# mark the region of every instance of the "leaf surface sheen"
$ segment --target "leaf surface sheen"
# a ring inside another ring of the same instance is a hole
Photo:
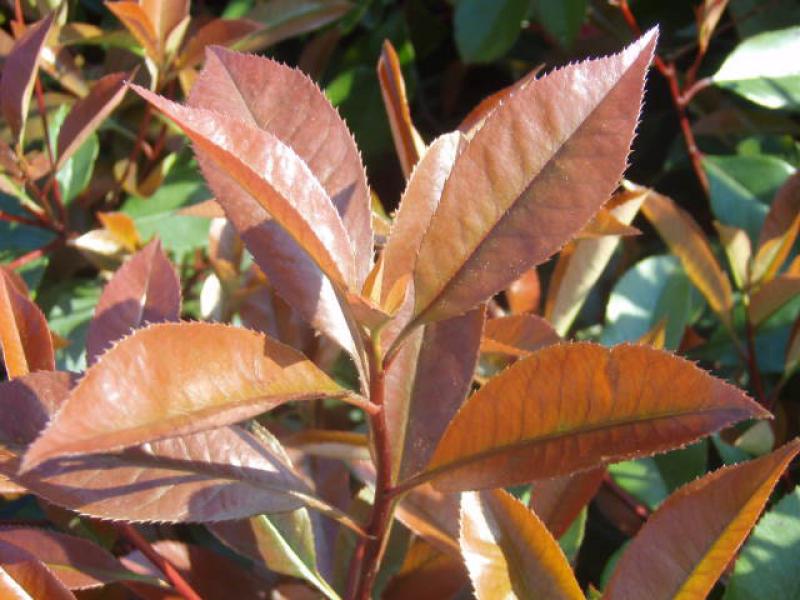
[[[120,341],[89,369],[40,437],[30,448],[25,459],[25,468],[30,468],[54,456],[106,452],[138,444],[240,422],[289,401],[344,395],[341,388],[300,353],[259,333],[224,325],[204,323],[168,323],[149,326]]]
[[[547,347],[512,365],[473,394],[452,420],[421,477],[445,492],[506,486],[567,474],[621,459],[652,454],[679,447],[730,424],[748,418],[766,418],[770,414],[746,396],[741,390],[713,377],[686,360],[646,346],[621,345],[611,349],[589,343],[572,343]]]
[[[618,564],[604,596],[610,600],[649,598],[656,600],[701,598],[706,597],[749,533],[765,505],[774,486],[784,470],[800,449],[800,441],[795,440],[772,453],[751,461],[720,469],[679,489],[662,504],[627,547]]]
[[[489,490],[481,492],[468,492],[462,495],[461,508],[461,530],[460,541],[463,555],[478,600],[493,600],[498,598],[576,599],[584,598],[563,551],[545,526],[533,512],[504,490]]]
[[[7,375],[12,378],[20,376],[36,370],[53,370],[55,366],[54,350],[51,335],[44,315],[37,305],[27,297],[27,290],[21,289],[15,275],[0,267],[0,345]]]
[[[531,266],[544,261],[583,228],[616,187],[623,172],[640,109],[645,73],[652,56],[656,38],[654,30],[619,54],[565,67],[520,88],[493,110],[456,161],[422,243],[414,273],[416,297],[415,321],[421,323],[458,315],[500,291]]]
[[[131,332],[147,324],[179,320],[181,305],[181,288],[176,272],[164,253],[159,240],[154,240],[122,266],[106,286],[95,309],[95,315],[90,324],[87,336],[87,362],[90,366],[95,363],[102,353]]]

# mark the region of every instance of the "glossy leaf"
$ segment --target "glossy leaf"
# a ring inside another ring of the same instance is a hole
[[[588,224],[578,234],[577,239],[591,239],[600,238],[608,236],[631,236],[638,235],[642,232],[636,228],[624,223],[614,215],[608,207],[604,207],[599,210]]]
[[[214,45],[229,46],[262,28],[260,24],[248,19],[213,19],[198,29],[187,41],[176,62],[180,68],[185,69],[194,67],[202,61],[207,48]]]
[[[144,7],[135,1],[128,0],[113,2],[107,2],[106,6],[125,26],[151,59],[158,62],[161,58],[161,45],[155,26]]]
[[[795,172],[778,191],[766,217],[759,238],[758,250],[755,257],[753,267],[754,275],[753,279],[757,282],[771,279],[779,270],[789,255],[800,230],[800,174]]]
[[[521,88],[495,109],[456,160],[438,206],[422,242],[414,273],[416,299],[415,322],[424,323],[460,314],[504,288],[531,266],[545,260],[582,228],[610,196],[623,171],[639,111],[644,78],[655,44],[655,32],[651,32],[618,55],[564,67]],[[572,193],[565,199],[563,186],[568,186]],[[563,112],[567,97],[570,111]],[[596,83],[589,87],[584,84],[587,79]]]
[[[180,283],[173,267],[165,255],[158,240],[154,240],[122,266],[106,286],[95,309],[95,316],[90,324],[87,336],[87,363],[94,364],[101,354],[132,331],[148,324],[169,321],[178,321],[180,316],[181,298]]]
[[[255,332],[229,326],[203,323],[152,324],[118,343],[90,368],[46,429],[26,453],[25,469],[29,469],[51,457],[102,452],[243,421],[289,401],[344,395],[343,390],[312,363],[295,350]]]
[[[43,598],[50,600],[75,600],[75,597],[34,554],[3,541],[0,541],[0,595],[11,600],[37,600]]]
[[[10,127],[16,144],[21,145],[28,113],[31,95],[37,74],[40,55],[46,43],[55,16],[55,11],[38,22],[30,26],[20,38],[16,40],[9,54],[5,57],[0,84],[0,106],[3,116]]]
[[[730,323],[730,314],[733,304],[732,291],[729,281],[718,263],[704,234],[690,214],[677,206],[670,198],[652,191],[648,195],[641,210],[654,226],[671,250],[680,260],[689,278],[703,295],[711,307],[725,323]]]
[[[75,103],[60,128],[57,145],[58,166],[62,166],[81,146],[84,142],[117,107],[124,97],[126,90],[125,79],[132,76],[127,73],[112,73],[98,80],[93,86],[89,94]]]
[[[545,319],[531,314],[520,314],[490,319],[486,322],[481,343],[481,352],[500,353],[515,356],[525,356],[541,348],[561,342],[561,338]]]
[[[591,500],[601,485],[605,472],[605,468],[598,468],[569,475],[535,481],[528,505],[541,520],[556,539],[561,538],[567,531],[583,509]]]
[[[785,273],[778,276],[766,283],[751,297],[750,312],[750,317],[753,324],[758,326],[783,306],[800,294],[800,259],[795,259]]]
[[[501,57],[510,49],[522,30],[522,23],[529,11],[529,3],[525,0],[462,0],[455,6],[454,23],[454,32],[457,49],[465,62],[490,62]]]
[[[189,16],[190,0],[142,0],[141,5],[152,24],[161,49],[166,54],[173,54],[182,39],[183,32],[188,22]]]
[[[11,378],[20,376],[36,370],[53,370],[55,366],[54,352],[51,335],[45,317],[37,305],[21,292],[17,285],[17,281],[4,269],[0,269],[0,344],[6,371]]]
[[[608,349],[587,342],[547,347],[512,365],[473,394],[450,423],[419,481],[431,479],[442,490],[453,491],[513,485],[574,472],[624,458],[652,454],[683,445],[737,421],[755,417],[766,418],[770,414],[736,388],[705,373],[686,360],[649,347],[624,345]]]
[[[625,551],[606,590],[608,600],[646,597],[655,599],[705,597],[736,553],[761,513],[777,480],[800,448],[800,442],[794,441],[772,453],[756,460],[721,469],[687,485],[671,496],[650,518]],[[656,560],[667,555],[671,560]]]
[[[469,492],[462,495],[460,547],[478,600],[489,600],[497,598],[558,598],[583,599],[584,597],[567,560],[555,539],[536,515],[511,495],[503,490]]]
[[[378,63],[377,72],[383,98],[397,154],[404,174],[406,178],[410,177],[412,171],[425,149],[425,144],[414,126],[410,113],[406,92],[406,88],[397,54],[390,41],[385,40]]]
[[[190,106],[236,115],[250,125],[268,132],[293,150],[307,165],[329,196],[340,216],[347,234],[341,240],[351,240],[356,263],[357,289],[361,287],[372,265],[373,243],[371,224],[370,195],[365,173],[355,141],[341,118],[316,85],[300,71],[257,56],[240,54],[214,47],[207,52],[205,68],[195,83],[188,100]],[[323,216],[310,213],[319,220]]]

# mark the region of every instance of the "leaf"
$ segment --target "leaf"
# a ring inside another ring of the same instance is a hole
[[[732,91],[759,105],[773,109],[800,109],[800,69],[795,61],[790,58],[800,53],[800,25],[784,29],[764,32],[746,39],[729,54],[712,78],[716,85]]]
[[[725,250],[731,273],[736,284],[737,288],[741,289],[750,283],[750,265],[752,257],[752,247],[750,239],[744,230],[736,227],[731,227],[715,221],[714,224],[719,234],[720,240]]]
[[[230,326],[202,323],[166,323],[149,326],[120,341],[89,369],[43,433],[29,449],[24,462],[24,470],[30,469],[51,457],[102,452],[243,421],[289,401],[342,396],[345,391],[296,350],[254,332]]]
[[[7,374],[11,379],[38,370],[53,370],[55,366],[54,352],[51,335],[42,311],[17,288],[16,282],[5,269],[0,269],[0,344]]]
[[[415,534],[442,551],[453,556],[460,557],[460,549],[458,540],[459,530],[459,508],[460,500],[458,494],[445,494],[435,489],[428,483],[415,488],[402,497],[396,511],[397,519],[407,527]]]
[[[111,347],[113,343],[127,336],[131,331],[152,323],[178,321],[180,317],[181,297],[180,283],[173,267],[165,255],[158,240],[153,240],[120,268],[106,286],[95,309],[95,316],[90,324],[87,339],[87,362],[91,365],[95,363],[102,353]]]
[[[441,600],[445,598],[452,598],[469,584],[465,568],[460,559],[448,554],[438,551],[435,547],[420,539],[414,539],[403,561],[401,568],[388,583],[382,595],[383,600],[404,600],[410,598],[417,600]]]
[[[141,5],[153,26],[161,51],[166,55],[174,53],[181,41],[183,32],[188,24],[190,0],[142,0]]]
[[[787,179],[778,191],[768,212],[760,233],[758,247],[754,261],[753,268],[754,274],[753,278],[755,282],[768,281],[777,273],[789,255],[791,251],[800,229],[800,174],[796,173]]]
[[[587,342],[549,346],[512,365],[471,396],[450,423],[424,472],[404,485],[431,479],[444,492],[514,485],[586,469],[624,458],[648,455],[681,446],[732,423],[749,418],[764,418],[770,415],[738,389],[707,374],[686,360],[649,347],[624,345],[608,349]]]
[[[511,495],[503,490],[463,493],[461,507],[461,549],[478,600],[501,598],[569,598],[583,600],[584,597],[567,560],[556,541],[536,515]]]
[[[556,539],[561,538],[568,530],[583,509],[591,500],[601,485],[605,472],[605,468],[597,468],[568,475],[535,481],[528,505],[541,520],[547,528]]]
[[[39,59],[50,32],[56,12],[51,12],[47,17],[29,27],[21,37],[15,41],[11,50],[5,58],[0,83],[0,106],[3,116],[10,127],[17,147],[21,149],[31,96],[37,74]]]
[[[610,195],[623,171],[639,110],[644,76],[656,42],[653,31],[619,54],[566,67],[540,79],[531,81],[495,109],[456,160],[421,245],[414,275],[416,298],[414,324],[429,322],[461,314],[504,288],[531,266],[545,260],[584,226]],[[567,97],[571,107],[568,116],[561,110]],[[587,79],[597,83],[589,87],[583,85]],[[564,190],[571,192],[565,200]]]
[[[725,591],[724,600],[758,600],[762,598],[789,596],[795,595],[800,588],[800,574],[796,564],[797,548],[800,543],[800,488],[795,487],[794,491],[786,495],[767,512],[756,526],[736,559],[736,564]]]
[[[591,291],[606,267],[619,243],[618,233],[597,239],[583,239],[573,242],[564,249],[559,257],[554,274],[551,279],[544,311],[546,317],[552,324],[559,335],[566,335]],[[594,217],[604,214],[627,227],[634,220],[649,190],[627,183],[622,192],[616,195],[608,205]]]
[[[697,37],[700,55],[702,56],[706,53],[715,29],[727,6],[729,0],[704,0],[703,3],[695,7],[695,14],[697,25]]]
[[[425,150],[425,144],[413,124],[409,109],[405,83],[396,51],[389,40],[385,39],[377,67],[377,73],[397,155],[400,161],[404,175],[408,180],[414,167]]]
[[[337,210],[347,233],[341,240],[350,240],[356,263],[356,288],[360,289],[372,265],[373,245],[369,189],[358,149],[352,136],[344,122],[316,85],[300,71],[257,56],[240,54],[214,47],[207,52],[205,68],[196,81],[188,100],[190,106],[236,115],[250,125],[267,132],[291,148],[307,165],[327,193]],[[305,212],[321,220],[321,215]]]
[[[454,35],[459,54],[465,62],[490,62],[503,56],[513,45],[522,30],[522,23],[529,11],[529,2],[525,0],[461,0],[455,5],[454,24]]]
[[[176,66],[181,69],[193,68],[200,63],[207,48],[213,45],[229,46],[262,28],[261,24],[248,19],[213,19],[201,27],[188,39],[176,61]]]
[[[36,556],[24,550],[3,541],[0,544],[0,595],[11,600],[35,600],[43,598],[50,600],[75,600],[75,597]]]
[[[750,309],[750,318],[753,325],[757,326],[765,321],[780,308],[800,294],[800,259],[795,259],[787,271],[764,284],[751,298]]]
[[[71,157],[120,103],[124,97],[126,90],[125,79],[133,75],[124,72],[108,74],[97,81],[93,86],[89,94],[75,103],[68,114],[59,131],[57,144],[58,168],[62,167],[67,160]]]
[[[48,567],[64,586],[71,590],[95,588],[117,581],[140,580],[140,576],[128,570],[107,550],[87,540],[57,532],[42,529],[18,527],[0,528],[0,543],[13,545],[32,554]]]
[[[515,356],[525,356],[541,348],[561,342],[561,338],[545,319],[531,314],[521,314],[495,318],[487,320],[481,342],[481,352],[500,353]]]
[[[123,24],[134,37],[144,50],[148,57],[157,62],[161,62],[161,46],[158,33],[145,8],[136,1],[128,0],[123,0],[115,2],[106,2],[106,6]]]
[[[486,97],[471,110],[459,125],[458,130],[468,137],[472,137],[476,131],[480,129],[490,114],[512,94],[526,85],[531,81],[535,79],[543,67],[543,64],[529,72],[514,83]]]
[[[600,238],[608,236],[633,236],[641,234],[641,231],[636,228],[624,223],[613,214],[607,207],[602,207],[595,215],[592,219],[577,236],[577,239],[591,239]]]
[[[211,524],[210,531],[228,547],[258,563],[262,563],[275,572],[308,581],[328,598],[338,599],[339,597],[318,571],[314,541],[314,533],[308,512],[304,507],[285,514],[261,515],[253,517],[246,521],[229,521]]]
[[[510,310],[512,314],[533,313],[538,311],[541,293],[541,286],[538,274],[535,267],[524,273],[508,286],[504,293]]]
[[[685,486],[674,494],[652,515],[624,552],[606,590],[608,600],[624,598],[690,598],[705,597],[733,557],[755,523],[779,477],[800,448],[800,442],[794,441],[764,457],[734,466],[723,468]],[[671,560],[657,560],[659,556],[670,556]]]
[[[688,277],[706,299],[709,305],[724,323],[730,324],[730,312],[733,306],[732,290],[729,281],[719,265],[703,232],[689,213],[679,207],[669,198],[651,190],[641,210],[657,230],[671,250],[680,260]]]
[[[562,2],[548,2],[544,0],[536,0],[533,4],[533,16],[544,28],[548,33],[555,37],[562,46],[568,48],[573,45],[586,16],[587,0],[566,0]]]

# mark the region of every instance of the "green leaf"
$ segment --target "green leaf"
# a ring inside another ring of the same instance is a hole
[[[768,156],[706,156],[703,160],[703,165],[709,179],[712,210],[716,219],[727,225],[738,227],[747,231],[753,243],[757,243],[760,230],[769,208],[769,204],[782,183],[796,171],[791,165],[777,158]]]
[[[742,549],[724,596],[724,600],[759,600],[765,598],[800,598],[800,571],[797,567],[798,549],[800,545],[800,487],[796,487],[793,492],[787,495],[765,514]]]
[[[572,46],[584,21],[587,4],[586,0],[563,0],[555,2],[546,0],[533,0],[533,16],[545,29],[549,33],[557,39],[562,46],[567,47]]]
[[[666,337],[666,347],[674,349],[679,345],[685,326],[691,322],[694,315],[704,302],[687,277],[677,257],[670,255],[650,256],[634,265],[617,282],[612,291],[607,304],[605,319],[606,325],[601,338],[602,343],[608,345],[637,340],[653,328],[663,318],[667,318]]]
[[[559,545],[570,563],[574,563],[584,538],[587,519],[588,517],[588,510],[585,506],[580,512],[568,529],[558,540]]]
[[[522,22],[528,14],[530,4],[528,0],[459,0],[455,8],[454,23],[454,32],[457,48],[464,61],[469,63],[490,62],[501,57],[509,51],[520,34]]]
[[[96,282],[74,279],[47,289],[38,299],[46,315],[51,330],[60,336],[66,338],[71,344],[56,352],[56,363],[58,368],[78,372],[86,367],[85,342],[89,324],[102,289]]]
[[[96,134],[90,134],[86,139],[58,169],[56,177],[64,202],[68,205],[88,186],[91,180],[95,162],[99,153],[99,142]],[[61,105],[49,118],[49,130],[51,147],[56,148],[60,131],[70,111],[69,106]]]
[[[713,81],[719,86],[730,90],[757,104],[774,109],[800,109],[800,64],[796,58],[800,53],[800,25],[784,29],[764,32],[749,38],[740,44],[727,58],[713,77]]]

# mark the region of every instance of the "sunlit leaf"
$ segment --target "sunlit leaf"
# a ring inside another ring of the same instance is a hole
[[[535,514],[503,489],[480,492],[469,492],[462,495],[460,540],[463,556],[478,600],[492,600],[496,598],[560,598],[583,599],[584,597],[567,560],[555,539]]]
[[[750,278],[750,265],[752,257],[752,245],[747,233],[742,229],[725,225],[715,221],[715,226],[719,234],[720,240],[727,256],[730,269],[737,287],[740,289],[749,284]]]
[[[51,336],[43,313],[33,301],[17,287],[18,281],[4,269],[0,269],[0,344],[6,371],[9,377],[17,377],[38,370],[51,370],[55,368],[54,350]]]
[[[187,41],[176,61],[177,65],[183,69],[194,67],[202,61],[206,48],[213,45],[229,46],[248,35],[261,29],[261,24],[248,19],[213,19],[198,29]]]
[[[159,241],[154,240],[122,266],[106,286],[95,309],[95,315],[90,324],[87,336],[87,362],[92,365],[102,353],[131,332],[150,323],[178,320],[180,316],[181,296],[180,284],[174,269],[164,254]]]
[[[507,287],[505,291],[505,296],[512,314],[517,314],[533,312],[534,313],[538,311],[539,304],[541,297],[541,286],[538,274],[535,267],[524,273]]]
[[[343,390],[312,363],[295,350],[255,332],[228,326],[204,323],[168,323],[149,326],[120,341],[89,369],[42,435],[29,449],[25,461],[26,470],[53,456],[101,452],[239,422],[290,401],[343,395]]]
[[[787,303],[797,297],[800,292],[800,258],[797,258],[790,266],[784,274],[779,275],[765,284],[751,297],[750,310],[750,317],[754,325],[759,325]]]
[[[800,174],[794,173],[778,191],[767,214],[764,224],[760,233],[758,247],[753,266],[753,278],[755,282],[771,279],[779,270],[789,255],[791,251],[800,229]]]
[[[146,11],[138,2],[130,0],[123,0],[115,2],[107,2],[106,6],[125,26],[150,58],[159,62],[161,58],[161,46],[159,37],[154,25]]]
[[[569,473],[624,458],[652,454],[683,445],[739,420],[770,415],[740,390],[703,372],[690,362],[670,354],[644,346],[619,346],[609,349],[587,343],[551,345],[512,365],[473,394],[450,423],[424,472],[415,481],[430,480],[442,490],[453,491],[513,485]]]
[[[583,227],[610,196],[622,174],[639,112],[644,76],[655,46],[655,32],[651,32],[618,55],[564,67],[519,89],[493,111],[456,160],[421,245],[414,276],[416,298],[415,323],[424,323],[460,314],[507,286],[528,268],[546,259]],[[567,198],[562,192],[567,185],[571,192]],[[569,102],[570,111],[564,112],[564,102]],[[585,80],[592,80],[596,84],[586,87]]]
[[[624,552],[606,591],[606,597],[610,600],[625,598],[697,598],[706,596],[735,554],[755,523],[779,477],[800,448],[800,442],[794,441],[771,454],[752,461],[721,469],[687,485],[668,498],[650,518]],[[657,560],[668,555],[671,560]]]

